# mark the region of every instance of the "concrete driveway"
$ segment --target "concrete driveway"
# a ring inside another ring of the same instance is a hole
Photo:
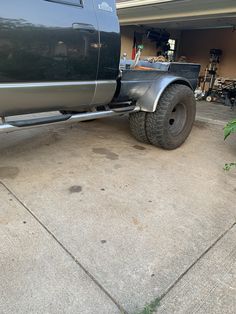
[[[197,122],[189,139],[182,147],[174,151],[166,151],[136,142],[129,133],[127,117],[122,117],[84,123],[23,131],[0,136],[1,149],[0,163],[0,313],[97,313],[149,313],[153,310],[159,313],[236,313],[236,171],[226,172],[222,170],[224,163],[236,160],[236,138],[232,137],[227,143],[223,143],[221,126]]]

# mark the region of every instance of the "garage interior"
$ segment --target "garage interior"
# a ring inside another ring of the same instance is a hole
[[[121,49],[121,57],[127,54],[127,58],[132,58],[132,53],[134,46],[143,45],[141,59],[145,59],[152,60],[158,56],[164,55],[167,61],[183,61],[201,64],[201,70],[199,80],[199,90],[195,97],[202,101],[198,103],[198,109],[202,118],[206,117],[215,120],[226,120],[235,117],[235,112],[230,108],[234,108],[236,104],[236,64],[235,60],[236,44],[236,2],[232,0],[219,1],[207,0],[162,0],[126,1],[118,0],[117,3],[118,14],[121,25],[122,44]],[[160,39],[152,40],[158,34],[162,37],[169,33],[169,47],[165,52],[161,47]],[[153,32],[154,36],[149,35]],[[225,106],[218,106],[220,104]]]

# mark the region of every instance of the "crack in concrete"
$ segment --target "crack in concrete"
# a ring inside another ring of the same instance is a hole
[[[149,309],[149,312],[152,313],[157,310],[158,307],[163,299],[177,284],[198,262],[218,243],[236,224],[236,222],[235,222],[227,229],[210,245],[194,262],[178,277],[160,297],[156,298],[153,300],[148,304],[146,304],[145,308],[138,313],[141,314],[147,313],[145,309]],[[152,303],[156,302],[155,308],[153,308]],[[151,310],[149,308],[150,306]]]
[[[62,243],[43,223],[20,199],[4,182],[0,181],[0,183],[15,199],[36,221],[40,224],[43,228],[59,245],[73,260],[84,272],[105,294],[118,308],[120,310],[121,314],[128,314],[127,312],[103,286],[99,282],[79,261]]]

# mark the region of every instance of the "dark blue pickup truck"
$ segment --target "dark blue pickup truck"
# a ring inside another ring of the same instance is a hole
[[[73,121],[82,121],[122,114],[129,113],[131,131],[138,140],[168,149],[174,149],[181,145],[189,135],[195,116],[195,102],[193,90],[196,86],[200,66],[195,64],[175,63],[159,63],[153,64],[141,61],[134,65],[132,61],[127,61],[125,65],[120,66],[120,29],[114,0],[14,0],[6,1],[0,0],[0,115],[1,119],[0,132],[9,132],[21,129],[35,127],[52,123],[63,123]],[[46,112],[58,112],[58,114],[35,118],[26,118],[28,114]],[[13,117],[23,114],[24,118],[20,119]]]

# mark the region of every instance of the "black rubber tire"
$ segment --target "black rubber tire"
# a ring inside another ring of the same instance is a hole
[[[146,113],[146,121],[145,125],[146,131],[146,135],[150,143],[156,146],[169,150],[175,149],[182,145],[190,134],[195,119],[196,109],[196,103],[194,94],[190,87],[184,85],[174,84],[168,87],[164,92],[158,104],[156,111],[152,113]]]
[[[150,143],[147,137],[146,132],[146,112],[140,112],[142,111],[138,112],[130,113],[129,118],[130,129],[133,136],[139,141],[143,143]]]

